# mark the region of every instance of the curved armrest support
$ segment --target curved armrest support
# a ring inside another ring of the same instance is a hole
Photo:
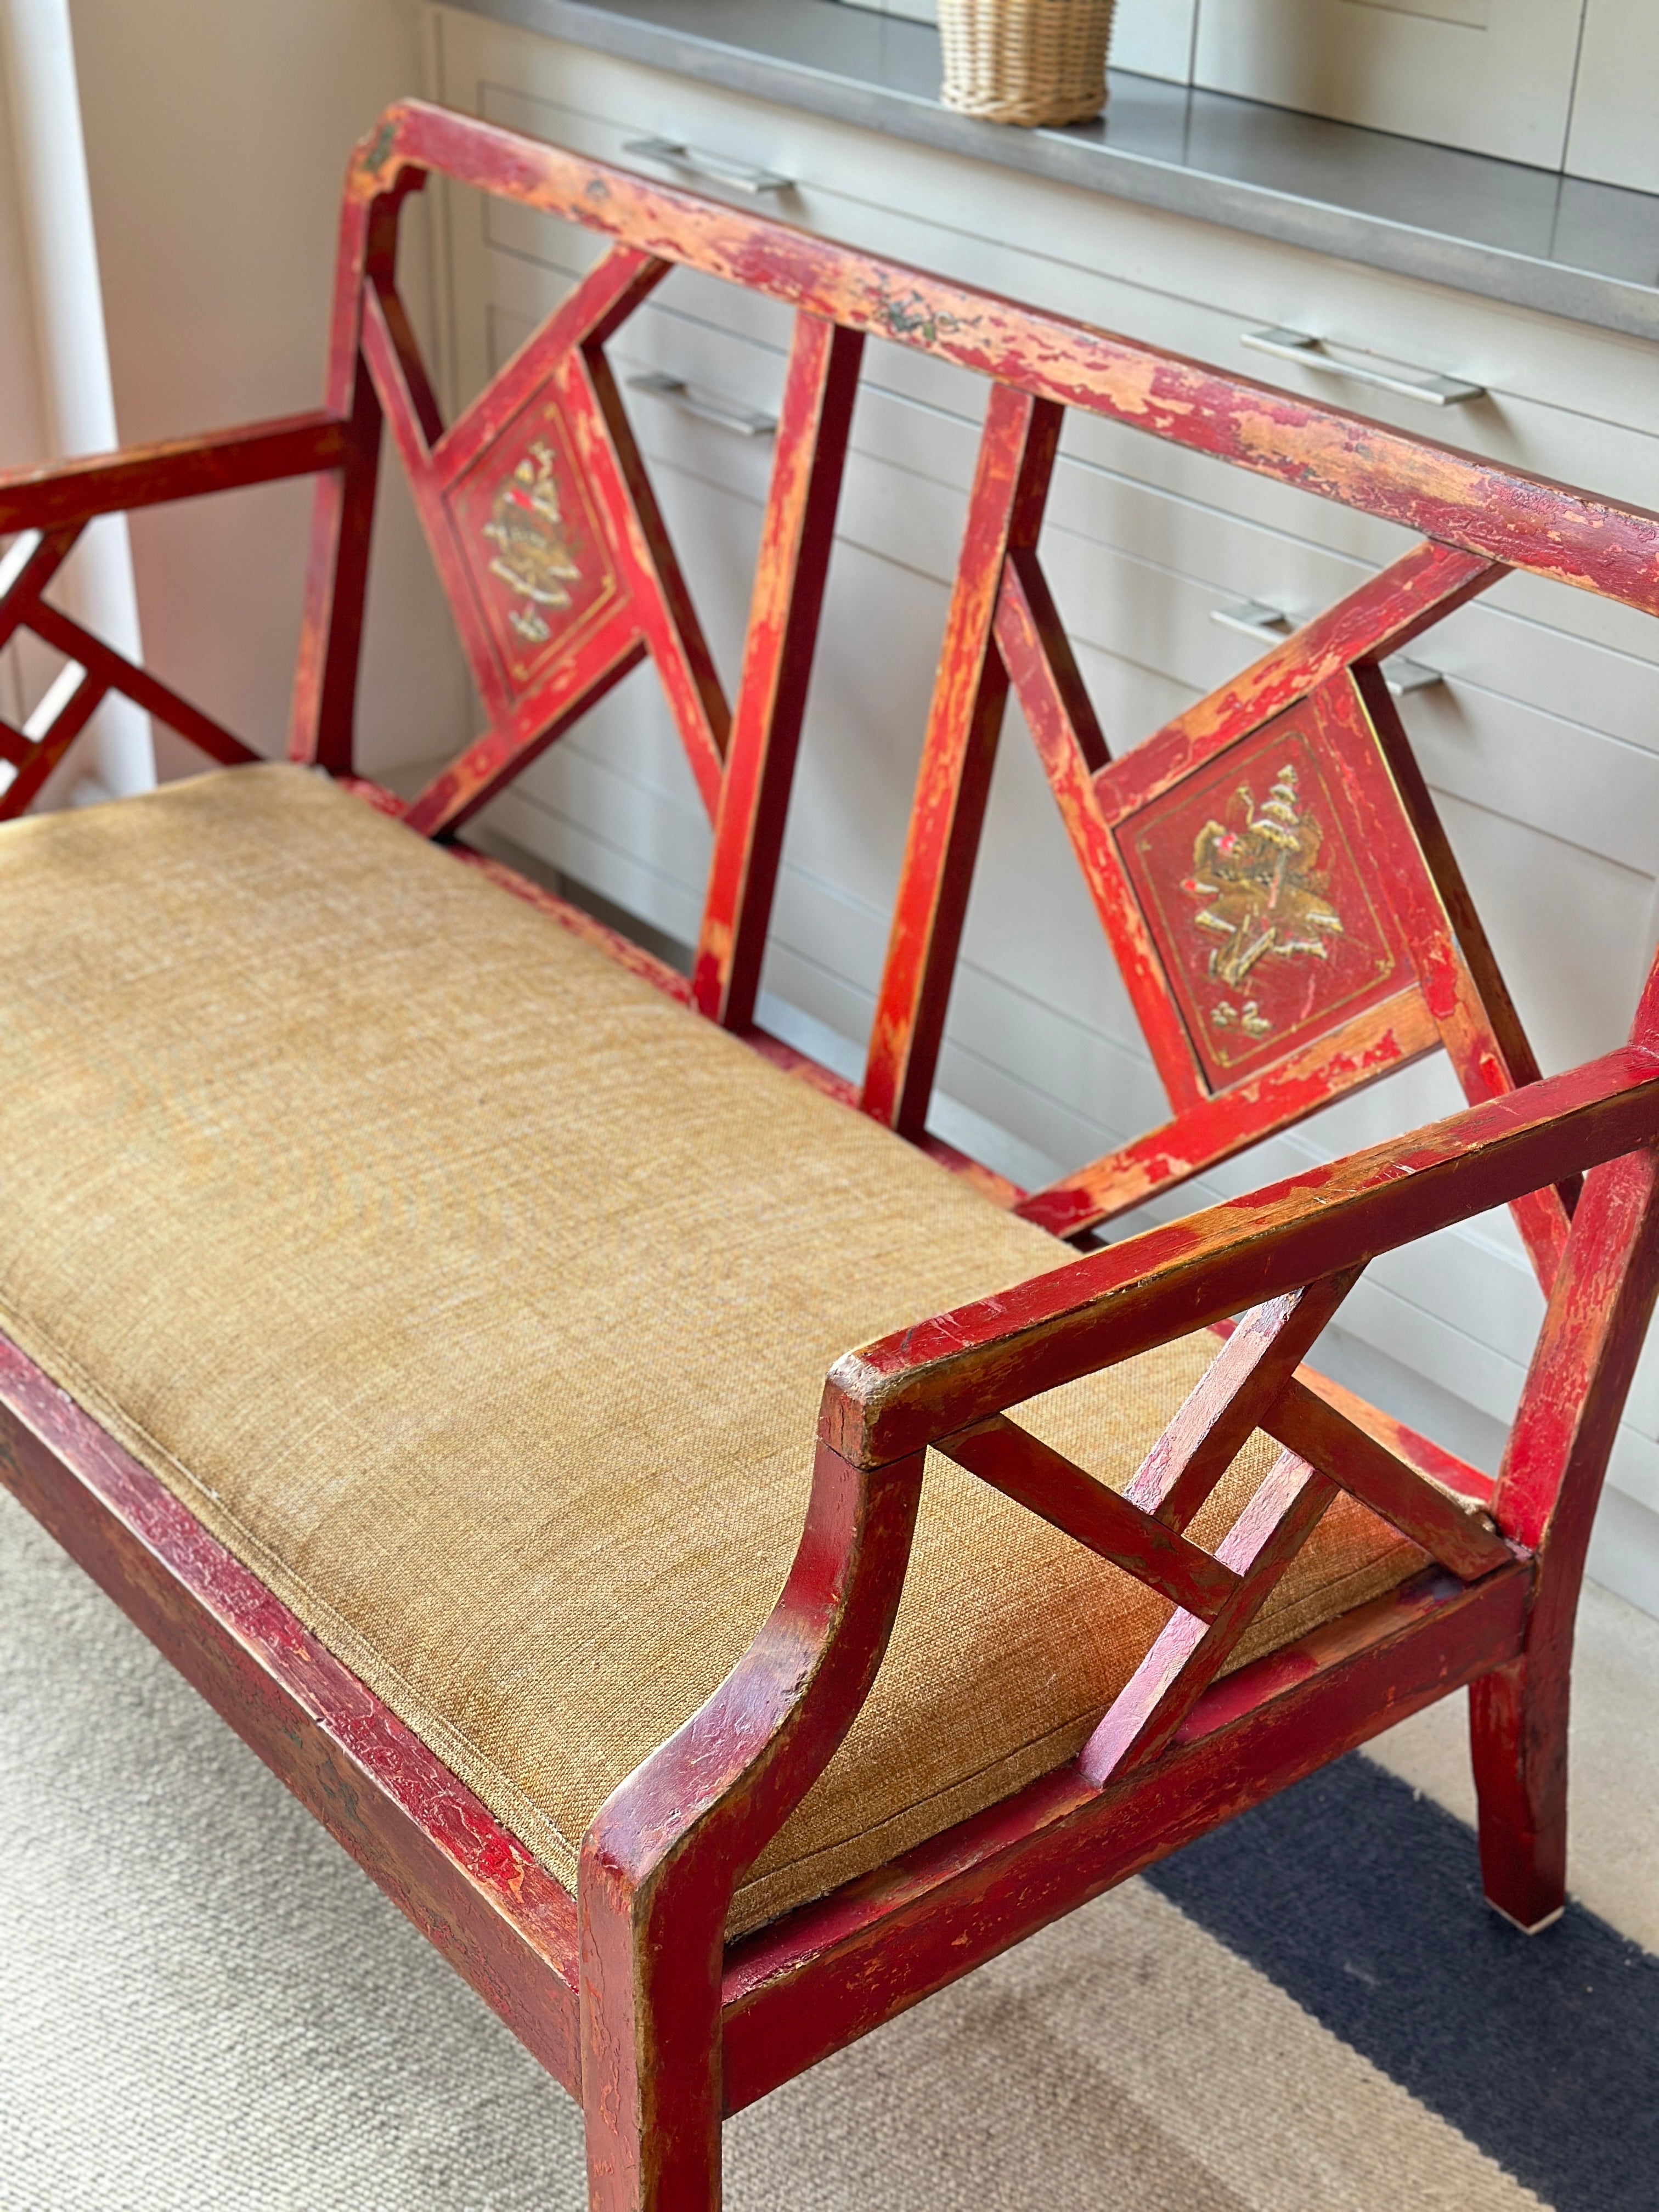
[[[725,1926],[735,1884],[825,1767],[864,1702],[887,1645],[908,1562],[921,1481],[921,1455],[866,1473],[820,1445],[803,1534],[782,1594],[750,1650],[697,1713],[618,1787],[595,1817],[583,1842],[579,1878],[583,2069],[592,2203],[634,2206],[672,2200],[675,2170],[707,2172],[720,2109],[719,2026]],[[656,2169],[642,2179],[626,2165],[641,2141]]]

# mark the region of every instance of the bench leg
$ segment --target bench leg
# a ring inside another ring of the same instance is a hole
[[[1479,1848],[1484,1893],[1493,1908],[1525,1933],[1537,1933],[1559,1917],[1565,1900],[1567,1741],[1571,1648],[1563,1653],[1545,1645],[1475,1681],[1470,1688],[1471,1747],[1479,1808]]]
[[[590,2212],[718,2212],[723,2197],[719,2114],[706,2112],[688,2115],[672,2085],[659,2081],[652,2087],[681,2106],[678,2125],[671,2124],[660,2110],[641,2120],[636,2108],[624,2115],[600,2100],[583,2106]],[[649,2101],[659,2107],[665,2100],[659,2093]]]
[[[718,2212],[721,2201],[720,1971],[723,1905],[701,1938],[671,1913],[601,1880],[590,1881],[586,1893],[581,1995],[583,2103],[590,2212]]]
[[[697,2084],[665,2079],[660,2070],[642,2093],[618,2102],[606,2097],[583,2098],[589,2212],[719,2212],[722,2199],[720,2119],[713,2100],[699,2096]]]
[[[582,2086],[591,2212],[717,2212],[721,2198],[722,2021],[725,1932],[735,1884],[826,1765],[862,1706],[883,1658],[902,1589],[924,1472],[920,1449],[867,1473],[820,1443],[801,1544],[776,1607],[742,1659],[698,1711],[617,1788],[595,1815],[583,1839],[578,1879]]]

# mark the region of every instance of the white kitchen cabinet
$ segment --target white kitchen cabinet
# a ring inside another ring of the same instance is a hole
[[[1200,0],[1119,0],[1114,15],[1109,54],[1110,68],[1180,82],[1189,82]]]
[[[1659,191],[1659,136],[1655,128],[1655,85],[1659,82],[1659,13],[1650,0],[1117,0],[1108,54],[1111,69],[1207,89],[1650,192]],[[844,5],[931,23],[937,20],[937,0],[843,0]]]

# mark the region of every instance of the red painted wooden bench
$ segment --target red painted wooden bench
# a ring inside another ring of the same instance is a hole
[[[1378,665],[1512,568],[1659,611],[1659,521],[452,114],[391,109],[349,171],[325,408],[314,415],[0,477],[0,640],[29,629],[86,671],[44,735],[0,728],[17,817],[106,690],[124,691],[233,773],[1,831],[0,1473],[583,2103],[596,2207],[714,2204],[722,2117],[1009,1944],[1426,1703],[1470,1684],[1486,1892],[1522,1929],[1546,1925],[1565,1898],[1565,1729],[1574,1610],[1595,1503],[1656,1285],[1659,993],[1650,982],[1625,1048],[1540,1080]],[[757,1028],[756,998],[863,345],[912,346],[985,376],[988,404],[862,1088],[857,1092]],[[1044,586],[1038,534],[1065,410],[1083,409],[1416,530],[1414,548],[1154,737],[1112,756]],[[1164,1125],[1029,1194],[930,1138],[924,1125],[1000,724],[1017,694],[1170,1103]],[[57,611],[44,592],[92,516],[305,473],[319,480],[293,724],[293,769],[275,766]],[[676,264],[752,287],[795,314],[741,684],[728,708],[605,356],[605,343]],[[646,655],[654,663],[714,831],[706,907],[690,981],[456,840],[466,820]],[[1507,1204],[1547,1297],[1547,1318],[1496,1483],[1299,1364],[1372,1256]],[[394,283],[400,204],[434,172],[586,226],[610,247],[472,406],[443,424]],[[352,720],[371,514],[383,425],[409,475],[489,726],[406,807],[353,775]],[[1470,1103],[1453,1118],[1119,1243],[1089,1249],[1093,1227],[1413,1057],[1444,1049]],[[477,1583],[529,1572],[529,1609],[445,1708],[420,1671],[453,1624],[406,1623],[439,1570]],[[551,1678],[535,1643],[541,1605],[586,1654],[589,1740],[538,1739],[529,1782],[503,1764]],[[724,1647],[697,1645],[696,1606],[781,1510],[799,1544]],[[905,1767],[971,1720],[981,1677],[1012,1702],[980,1784],[963,1750],[927,1805]],[[526,1423],[546,1453],[576,1420],[605,1482],[507,1466]],[[643,1636],[579,1608],[639,1546]],[[823,1380],[814,1463],[805,1418],[766,1395],[790,1357]],[[712,1457],[627,1487],[657,1424]],[[905,1323],[830,1364],[812,1332],[891,1310]],[[1059,1720],[1006,1681],[1006,1638],[1028,1676],[1073,1672]],[[879,1782],[890,1796],[813,1851],[787,1844]],[[411,1498],[452,1530],[459,1567],[415,1558]],[[599,1744],[612,1644],[644,1687]],[[406,1400],[353,1383],[404,1358]],[[573,1567],[560,1547],[580,1512],[600,1532]],[[523,1261],[544,1214],[568,1260]],[[933,1313],[910,1285],[975,1282]],[[754,1311],[787,1261],[787,1315]],[[582,1212],[622,1225],[591,1255]],[[645,1196],[606,1190],[611,1152]],[[769,1490],[744,1455],[784,1455]]]

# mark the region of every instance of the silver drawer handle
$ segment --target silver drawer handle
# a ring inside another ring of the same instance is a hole
[[[668,403],[687,416],[717,425],[744,437],[770,436],[777,428],[776,417],[739,402],[690,386],[683,379],[655,370],[627,378],[628,389],[642,392]]]
[[[1265,646],[1281,641],[1291,633],[1293,625],[1285,613],[1262,602],[1246,601],[1234,607],[1212,607],[1210,618],[1219,625],[1245,635]],[[1398,653],[1380,663],[1385,683],[1393,696],[1401,697],[1443,684],[1443,672]]]
[[[1243,333],[1240,343],[1246,348],[1313,369],[1440,407],[1466,403],[1486,396],[1486,386],[1441,375],[1413,376],[1395,374],[1338,360],[1325,351],[1326,341],[1305,333],[1277,327]]]
[[[1267,644],[1276,641],[1289,635],[1292,627],[1285,614],[1266,604],[1251,600],[1231,608],[1219,607],[1211,609],[1211,619],[1219,625]]]
[[[623,153],[639,156],[690,179],[714,182],[754,195],[781,192],[791,188],[794,180],[784,175],[657,136],[625,143]]]

